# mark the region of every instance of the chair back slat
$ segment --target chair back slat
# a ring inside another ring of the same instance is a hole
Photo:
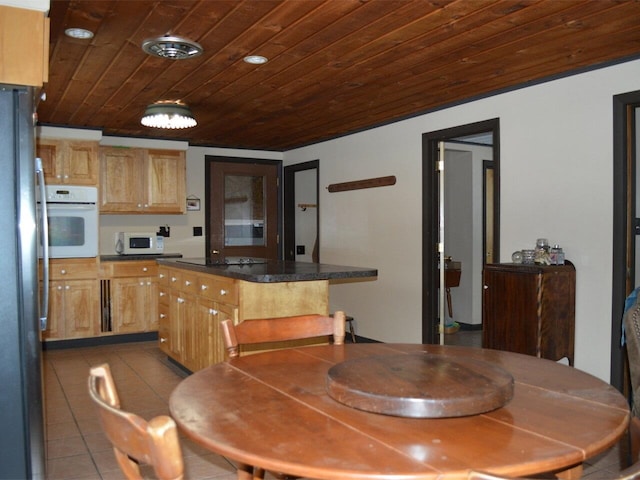
[[[264,343],[281,342],[325,336],[332,336],[334,344],[340,345],[344,343],[345,329],[345,313],[338,310],[333,317],[315,314],[274,318],[254,319],[246,320],[234,326],[231,320],[225,320],[221,323],[222,335],[225,346],[230,357],[235,357],[239,355],[239,346]]]

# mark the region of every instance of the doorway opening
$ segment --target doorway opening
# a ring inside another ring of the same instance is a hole
[[[205,161],[206,234],[205,245],[207,258],[222,259],[226,257],[256,257],[277,260],[281,259],[280,241],[281,233],[281,209],[280,180],[282,169],[282,161],[274,160],[228,157],[206,156]]]
[[[285,167],[284,172],[284,260],[319,263],[319,206],[319,160],[315,160]]]
[[[447,238],[454,244],[458,241],[457,252],[467,251],[467,261],[461,265],[461,276],[467,274],[468,304],[475,305],[475,314],[481,321],[482,267],[486,262],[499,258],[499,118],[423,134],[423,284],[422,343],[441,343],[440,316],[444,312],[443,325],[452,308],[443,309],[444,293],[440,287],[440,260],[448,259]],[[473,243],[459,237],[463,228],[472,228],[482,233],[473,236]],[[447,215],[452,218],[461,215],[466,218],[466,225],[447,225]],[[480,150],[490,150],[488,155],[470,153],[469,144],[480,145]],[[459,215],[451,211],[447,214],[445,207],[448,201],[459,210]],[[446,173],[451,167],[452,177],[447,181],[447,173],[442,177],[441,162]],[[490,138],[489,146],[480,138]],[[460,176],[456,179],[456,169]],[[442,157],[440,151],[441,145],[443,150]],[[442,281],[447,283],[443,274]]]
[[[637,145],[640,138],[640,91],[613,96],[614,175],[613,184],[614,205],[613,228],[613,257],[611,355],[610,383],[621,392],[626,392],[629,384],[628,373],[625,351],[621,346],[621,329],[626,297],[637,287],[636,271],[640,267],[637,263],[640,259],[640,241],[637,236],[640,231],[640,221],[637,216],[640,209],[640,201],[638,189],[640,171]]]

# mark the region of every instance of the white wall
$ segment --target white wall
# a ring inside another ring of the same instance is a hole
[[[379,268],[377,281],[333,285],[330,290],[332,310],[343,309],[357,319],[359,334],[384,341],[417,342],[421,341],[421,255],[422,219],[421,203],[422,155],[421,134],[427,132],[498,117],[500,121],[501,229],[501,262],[510,261],[511,253],[543,236],[564,247],[568,259],[575,263],[577,272],[576,299],[576,366],[606,380],[609,376],[610,358],[612,247],[612,95],[640,90],[640,61],[633,61],[472,102],[367,131],[287,152],[284,156],[285,165],[320,159],[320,254],[323,262]],[[325,187],[332,183],[376,177],[394,175],[398,178],[395,186],[328,194]]]

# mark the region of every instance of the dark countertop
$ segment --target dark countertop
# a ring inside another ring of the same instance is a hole
[[[268,283],[325,280],[368,278],[377,277],[377,269],[290,261],[264,261],[264,263],[228,265],[205,265],[204,258],[165,259],[167,258],[158,259],[159,264],[188,270],[258,283]],[[203,263],[198,265],[193,263]]]
[[[113,255],[100,255],[100,262],[121,261],[149,260],[165,259],[174,258],[181,258],[183,254],[175,253],[168,253],[166,254],[156,254],[122,255],[115,254]]]

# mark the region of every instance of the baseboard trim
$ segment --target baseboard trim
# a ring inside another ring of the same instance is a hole
[[[149,332],[117,335],[109,335],[98,337],[83,338],[75,339],[47,341],[43,342],[43,350],[56,350],[63,349],[109,345],[117,344],[141,342],[158,340],[158,331]]]

